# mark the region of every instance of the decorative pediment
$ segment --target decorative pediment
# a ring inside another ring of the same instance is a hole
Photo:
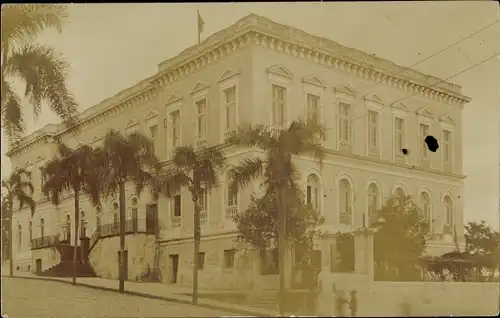
[[[350,95],[356,95],[357,92],[349,85],[342,85],[334,88],[335,92]]]
[[[150,110],[146,116],[145,119],[146,121],[151,120],[155,118],[157,118],[158,114],[158,112],[154,110]]]
[[[192,88],[191,94],[195,94],[195,93],[208,88],[209,86],[205,83],[200,81],[200,82],[197,83],[193,89]]]
[[[30,167],[32,165],[31,161],[26,161],[25,163],[25,167]]]
[[[418,115],[424,116],[429,118],[433,118],[433,116],[431,112],[426,108],[423,107],[419,109],[416,112],[417,116]]]
[[[276,65],[269,67],[267,70],[268,73],[284,77],[291,79],[293,78],[293,73],[290,72],[285,66],[281,65]]]
[[[36,162],[39,162],[44,160],[45,158],[42,156],[38,156],[36,160]]]
[[[171,104],[178,101],[182,99],[183,98],[178,95],[174,94],[172,94],[167,100],[166,105]]]
[[[439,119],[442,123],[443,122],[451,124],[455,124],[455,122],[452,117],[446,114],[441,116],[440,115]]]
[[[140,123],[135,119],[131,119],[127,124],[125,128],[130,129],[128,128],[132,128],[138,125]]]
[[[221,82],[233,77],[239,74],[239,71],[230,69],[228,69],[224,71],[220,77],[219,82]]]
[[[94,143],[99,141],[103,138],[100,138],[96,136],[94,136],[91,141],[91,143]]]
[[[327,86],[325,82],[324,81],[317,77],[306,77],[301,80],[305,83],[306,83],[317,86],[324,88]]]
[[[391,106],[395,109],[402,110],[402,111],[409,112],[409,108],[404,104],[400,102],[395,104],[394,104]]]
[[[380,104],[383,104],[383,102],[381,98],[377,95],[373,93],[371,93],[364,96],[365,100],[373,102]]]

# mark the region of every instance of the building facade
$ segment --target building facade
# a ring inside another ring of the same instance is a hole
[[[459,240],[463,240],[462,106],[470,100],[461,94],[458,86],[304,32],[252,14],[159,65],[157,73],[81,113],[82,130],[78,136],[72,135],[60,125],[49,125],[28,136],[8,154],[14,167],[23,167],[32,172],[37,210],[32,219],[27,209],[14,211],[15,267],[21,270],[44,270],[59,262],[57,252],[50,247],[50,236],[68,237],[74,227],[73,200],[71,194],[56,208],[40,194],[41,182],[39,168],[55,154],[54,136],[61,136],[68,145],[74,147],[81,143],[99,146],[108,129],[117,129],[125,133],[139,131],[153,138],[157,156],[167,164],[175,147],[181,145],[203,146],[220,144],[238,125],[245,123],[266,124],[276,128],[285,127],[294,120],[316,114],[327,128],[325,146],[327,153],[322,170],[314,159],[303,157],[296,159],[304,188],[310,193],[309,200],[325,217],[324,232],[351,231],[362,227],[373,219],[373,212],[391,195],[412,195],[421,206],[431,225],[433,238],[428,244],[428,254],[435,255],[454,250],[453,227],[455,223]],[[183,189],[178,196],[153,202],[148,193],[136,194],[130,184],[127,188],[127,218],[131,229],[126,238],[129,279],[136,280],[157,261],[165,283],[191,284],[192,276],[193,207],[188,191]],[[268,282],[270,277],[261,280],[259,263],[255,255],[241,248],[235,241],[237,233],[232,217],[249,206],[251,192],[261,191],[259,182],[238,191],[228,185],[230,168],[246,157],[262,155],[257,151],[248,149],[224,148],[228,160],[220,185],[206,197],[202,215],[200,286],[246,288]],[[82,198],[80,214],[85,235],[90,238],[90,260],[98,276],[114,278],[118,276],[118,238],[114,223],[118,220],[118,202],[103,202],[103,210],[95,211],[86,198]],[[429,152],[423,138],[433,134],[441,142],[438,152]],[[320,247],[322,268],[327,271],[332,261],[327,247]],[[408,155],[401,154],[402,147],[411,150]],[[158,235],[149,227],[159,225]]]

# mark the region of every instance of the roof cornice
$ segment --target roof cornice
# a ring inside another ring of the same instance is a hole
[[[460,86],[443,81],[439,79],[370,55],[361,51],[341,46],[337,43],[327,39],[314,36],[298,29],[276,23],[268,19],[254,14],[250,14],[231,26],[214,34],[199,44],[191,47],[182,52],[177,56],[160,64],[158,73],[119,93],[95,106],[88,109],[80,114],[80,121],[78,125],[82,128],[100,123],[110,117],[119,114],[136,105],[155,98],[160,87],[174,83],[200,69],[219,60],[229,54],[248,46],[257,46],[305,59],[321,65],[342,71],[363,79],[404,90],[411,95],[423,96],[441,103],[461,105],[470,101],[470,98],[460,94]],[[15,155],[30,143],[30,135],[23,139],[18,147],[9,151],[9,156]],[[57,135],[61,137],[69,134],[70,130],[66,128],[61,124]]]

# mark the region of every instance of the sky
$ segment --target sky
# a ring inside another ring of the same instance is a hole
[[[202,39],[229,26],[250,13],[258,14],[280,23],[298,28],[312,34],[330,39],[348,47],[356,48],[403,66],[410,66],[496,21],[494,25],[472,37],[414,67],[416,70],[445,79],[491,56],[500,53],[500,16],[497,2],[476,1],[436,2],[415,2],[250,3],[160,4],[69,4],[70,21],[65,27],[63,33],[47,32],[41,35],[39,42],[51,45],[64,55],[73,66],[67,82],[76,97],[82,111],[155,73],[159,63],[174,56],[197,42],[196,9],[206,23]],[[463,107],[463,171],[467,177],[464,182],[464,220],[482,220],[499,229],[499,198],[500,134],[498,121],[500,113],[500,58],[497,57],[448,80],[462,86],[462,93],[472,98],[472,102]],[[35,121],[26,108],[27,132],[38,129],[50,122],[60,122],[56,116],[45,109]],[[2,133],[2,179],[10,173],[9,159],[5,157],[6,141]]]

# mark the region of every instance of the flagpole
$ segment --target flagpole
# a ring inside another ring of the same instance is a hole
[[[199,11],[197,8],[197,33],[198,39],[198,43],[199,45],[201,41],[200,40],[200,21],[199,17],[200,17]]]

